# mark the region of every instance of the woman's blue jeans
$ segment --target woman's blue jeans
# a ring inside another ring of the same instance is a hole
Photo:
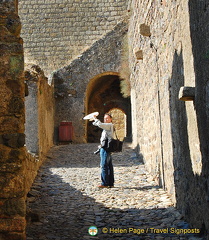
[[[101,175],[102,185],[105,186],[114,186],[114,175],[112,162],[112,158],[111,153],[107,152],[105,149],[101,148],[100,151],[100,159],[101,159],[100,163],[101,171]]]

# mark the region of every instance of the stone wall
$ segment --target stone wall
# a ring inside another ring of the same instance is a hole
[[[131,16],[129,27],[129,45],[132,46],[130,53],[132,114],[133,124],[133,141],[139,152],[143,156],[146,166],[158,182],[167,189],[176,205],[194,227],[200,228],[204,231],[209,231],[208,204],[209,188],[208,181],[208,130],[208,104],[206,104],[208,97],[207,69],[208,59],[207,55],[208,51],[208,15],[206,15],[208,8],[205,1],[201,1],[195,4],[191,1],[155,1],[136,0],[132,1]],[[179,91],[182,86],[195,87],[195,95],[191,98],[195,101],[179,101]]]
[[[24,107],[24,98],[25,92],[24,88],[23,71],[24,62],[23,61],[23,49],[22,40],[19,36],[21,27],[20,21],[17,15],[14,1],[5,1],[0,4],[0,51],[0,82],[1,86],[0,93],[1,97],[0,106],[0,184],[0,239],[4,240],[9,239],[20,240],[25,239],[25,182],[24,169],[23,165],[25,160],[25,150],[24,146],[25,142],[24,127],[24,120],[25,116]]]
[[[25,98],[26,120],[25,124],[26,146],[26,158],[23,166],[24,168],[24,175],[26,179],[25,186],[25,192],[28,193],[40,167],[45,159],[47,153],[54,143],[53,141],[54,135],[54,88],[48,84],[48,80],[39,66],[33,65],[32,66],[26,65],[24,73],[24,77],[26,84],[28,87],[28,93]]]
[[[123,17],[127,11],[127,0],[101,0],[97,1],[93,0],[87,0],[83,1],[73,0],[69,1],[65,0],[47,0],[41,1],[23,0],[19,0],[19,14],[23,27],[21,33],[21,35],[24,40],[25,62],[39,65],[44,71],[47,77],[55,70],[69,64],[71,60],[82,52],[96,41],[109,32]]]
[[[37,82],[38,95],[37,100],[39,106],[37,111],[38,115],[39,129],[38,134],[39,142],[38,140],[39,148],[38,155],[28,153],[25,144],[25,98],[26,90],[25,85],[23,49],[23,42],[20,37],[21,23],[16,11],[17,9],[16,1],[5,1],[0,4],[0,61],[0,80],[1,86],[0,93],[2,100],[0,103],[0,190],[0,240],[26,240],[25,232],[26,222],[26,197],[41,164],[44,159],[46,153],[53,143],[54,117],[54,113],[53,88],[48,85],[47,81],[42,72],[35,72],[39,78]]]
[[[26,142],[26,146],[29,151],[36,154],[41,158],[46,154],[49,149],[53,144],[54,136],[54,89],[52,84],[52,86],[48,84],[48,80],[45,76],[43,71],[41,70],[39,66],[35,65],[27,65],[25,72],[25,80],[28,87],[28,96],[24,99],[26,99],[25,103],[26,107],[26,122],[25,126]]]
[[[28,72],[26,69],[25,74],[26,86],[28,89],[28,97],[27,95],[25,99],[26,117],[25,129],[26,137],[26,145],[28,150],[32,153],[38,154],[39,152],[39,146],[38,139],[39,141],[38,134],[38,84],[38,77],[35,75],[35,77],[31,77],[34,75],[32,71],[32,74],[30,68]]]

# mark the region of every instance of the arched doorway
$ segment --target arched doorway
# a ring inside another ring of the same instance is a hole
[[[124,98],[120,90],[120,81],[119,74],[115,72],[107,72],[96,76],[92,79],[89,82],[86,93],[85,108],[85,114],[97,111],[99,112],[98,118],[103,122],[103,117],[105,113],[109,112],[114,109],[116,109],[123,113],[125,130],[122,131],[125,132],[124,136],[126,139],[131,138],[131,106],[129,98]],[[86,142],[99,142],[100,134],[101,134],[101,130],[92,125],[92,122],[86,121]],[[114,114],[116,114],[116,110]]]

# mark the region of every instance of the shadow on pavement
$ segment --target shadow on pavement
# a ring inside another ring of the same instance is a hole
[[[161,208],[155,203],[147,209],[138,207],[134,204],[128,203],[129,208],[124,204],[133,191],[140,196],[150,189],[155,190],[159,186],[153,186],[145,182],[144,186],[122,186],[106,189],[99,189],[95,186],[95,182],[99,180],[99,175],[95,174],[95,170],[99,172],[99,156],[93,156],[92,151],[96,145],[89,145],[89,148],[81,146],[73,146],[77,150],[70,151],[74,148],[63,146],[55,147],[51,152],[48,159],[41,168],[27,199],[28,216],[27,233],[27,240],[65,240],[106,239],[179,239],[182,235],[184,240],[195,235],[187,233],[198,233],[198,229],[190,229],[188,224],[184,221],[174,207],[165,208]],[[119,163],[129,159],[126,166],[143,166],[136,158],[131,159],[129,154],[125,150],[123,160],[119,154],[114,156],[116,169]],[[98,232],[96,236],[91,236],[88,231],[90,226],[97,226]],[[140,197],[138,204],[148,201],[148,199]],[[63,175],[60,175],[60,171],[63,171]],[[67,169],[72,169],[69,173]],[[117,199],[120,195],[122,199]],[[114,201],[117,200],[117,206]]]

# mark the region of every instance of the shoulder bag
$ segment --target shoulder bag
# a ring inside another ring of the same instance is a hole
[[[111,138],[106,138],[104,142],[104,145],[102,147],[108,152],[120,152],[122,151],[123,141],[120,141],[117,136],[115,128],[114,127],[114,131],[116,138],[117,139]]]

